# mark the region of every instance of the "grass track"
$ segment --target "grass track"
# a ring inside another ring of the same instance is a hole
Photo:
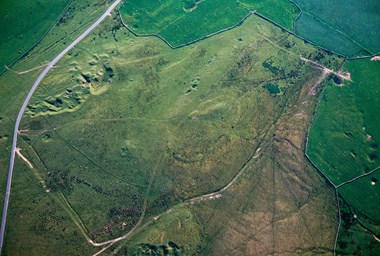
[[[141,127],[147,126],[149,125],[153,127],[159,127],[158,132],[159,132],[165,129],[170,126],[170,122],[175,123],[179,119],[173,118],[167,118],[171,115],[165,116],[165,118],[157,119],[156,117],[159,112],[158,110],[149,110],[149,107],[141,110],[141,112],[132,112],[134,111],[128,112],[134,115],[135,113],[136,117],[129,118],[131,117],[126,118],[122,118],[118,119],[117,117],[113,118],[114,122],[109,122],[110,127],[111,127],[117,123],[116,119],[117,120],[125,120],[122,122],[138,122],[139,117],[138,116],[142,113],[147,113],[145,112],[148,108],[148,112],[151,111],[151,112],[147,114],[152,116],[148,116],[148,118],[143,118],[146,120],[140,120],[142,124],[141,126],[137,125],[133,126],[134,127],[130,130],[141,130],[142,133],[151,133],[151,131],[146,132],[148,131],[142,129]],[[211,121],[216,119],[222,116],[224,116],[225,113],[223,109],[224,106],[215,106],[214,102],[213,101],[209,102],[205,100],[206,103],[204,105],[200,106],[205,109],[203,113],[200,109],[194,109],[199,112],[194,113],[193,112],[191,116],[201,117],[203,123],[211,120]],[[188,131],[186,129],[192,130],[191,129],[199,127],[203,127],[208,130],[210,127],[206,125],[202,126],[202,124],[198,124],[194,126],[191,126],[187,120],[177,112],[174,111],[175,113],[179,115],[179,116],[183,121],[182,120],[183,125],[178,125],[178,131],[173,135],[171,135],[172,139],[171,143],[174,144],[179,144],[179,140],[175,138],[177,137],[181,137],[184,130],[186,132]],[[121,66],[119,69],[115,69],[116,73],[116,77],[120,76],[126,76],[122,79],[125,79],[131,82],[131,83],[137,79],[137,80],[141,80],[141,77],[147,76],[148,74],[149,79],[154,79],[154,76],[150,76],[155,73],[153,72],[149,72],[149,68],[153,67],[149,67],[144,71],[148,70],[148,72],[146,73],[135,76],[136,70],[133,69],[133,65],[129,65],[131,66],[128,66],[128,71],[132,71],[130,76],[128,78],[129,73],[125,72],[125,73],[121,72]],[[58,112],[56,119],[54,123],[59,125],[59,122],[61,115],[67,116],[71,115],[75,115],[75,112],[71,111],[67,112],[59,112],[62,111],[58,108],[60,107],[56,108],[52,107],[50,103],[46,105],[45,105],[45,109],[39,109],[43,112],[44,110],[46,111],[45,115],[49,117],[46,118],[55,118],[50,116],[54,110]],[[93,95],[99,94],[100,96],[98,97],[105,96],[101,94],[108,93],[110,89],[111,88],[107,88],[103,91],[99,90],[100,91],[93,90],[88,97],[89,98],[83,98],[83,102],[80,104],[84,104],[82,103],[86,101],[86,103],[91,102],[91,98],[95,96]],[[76,126],[72,124],[70,126],[70,124],[65,128],[61,128],[61,129],[65,135],[64,135],[67,140],[73,141],[69,143],[78,143],[75,139],[71,138],[71,136],[66,137],[66,135],[70,135],[68,131],[69,130]],[[148,101],[144,103],[147,104],[151,104],[149,103],[152,98],[154,99],[155,95],[148,95],[147,91],[137,90],[138,86],[136,86],[133,93],[141,93],[146,97],[144,98]],[[108,134],[108,130],[104,130],[98,133],[95,129],[94,127],[91,133],[95,134],[94,138],[95,140],[98,136],[102,136],[104,134],[113,138],[114,134]],[[196,89],[191,89],[195,81],[196,83],[198,78],[196,75],[194,79],[189,79],[192,81],[188,83],[188,88],[187,88],[182,91],[188,92],[186,91],[190,89],[190,94],[196,92]],[[87,122],[83,122],[78,125],[84,125],[87,127],[92,126],[96,126],[93,124],[97,124],[96,119],[96,118],[91,119]],[[144,51],[142,51],[143,56],[144,54],[148,55],[153,50],[157,50],[153,45],[158,42],[156,42],[149,45],[149,46],[144,53]],[[156,56],[160,57],[160,54],[152,54],[155,56],[145,56],[141,59],[141,63],[143,63],[151,58],[154,59],[160,59]],[[55,95],[60,96],[64,95],[65,91],[60,91],[60,89],[53,88],[55,89],[51,89],[54,93],[51,94]],[[285,82],[284,84],[281,84],[281,79],[278,79],[281,89],[286,91],[286,87],[290,85]],[[139,140],[143,141],[147,141],[147,143],[150,143],[148,138],[144,138],[144,136],[140,136],[138,135],[135,137],[139,138]],[[98,70],[94,69],[94,70],[89,69],[84,71],[87,71],[92,75],[96,74],[94,72],[101,70],[101,68]],[[117,60],[116,56],[120,53],[116,53],[110,51],[108,56],[105,59],[111,55],[115,57]],[[131,61],[130,59],[130,63],[140,63],[140,59],[133,59],[133,57]],[[104,33],[103,36],[107,37],[102,39],[106,40],[109,36],[108,40],[112,37],[110,34]],[[243,132],[243,133],[238,136],[240,136],[246,138],[249,134],[249,132]],[[75,63],[66,64],[64,68],[72,67],[76,65]],[[44,101],[48,97],[44,97],[43,94],[39,95],[40,99],[39,98],[40,101]],[[84,143],[80,145],[85,148],[89,145],[84,141],[80,141],[79,143]],[[157,184],[159,185],[154,185],[157,187],[154,187],[155,191],[162,189],[161,187],[160,189],[160,183]],[[75,73],[75,71],[71,73],[69,72],[65,73],[65,75],[74,73],[74,75],[80,75],[80,72]],[[49,83],[45,86],[44,91],[45,89],[48,93],[50,89],[49,87]],[[173,96],[175,96],[175,93],[170,91],[169,94],[168,99]],[[184,143],[183,145],[180,145],[180,148],[186,148],[189,144]],[[83,49],[83,53],[82,53],[80,49],[79,51],[72,53],[74,54],[85,54]],[[282,44],[273,39],[269,40],[275,44]],[[179,63],[171,63],[171,65],[178,67],[182,66],[177,64]],[[128,52],[120,47],[115,51],[123,51]],[[82,130],[84,135],[80,137],[86,136],[86,132],[88,132],[88,130]],[[156,243],[160,243],[160,239],[151,240]],[[280,46],[280,52],[282,47],[283,51],[287,48],[283,45]],[[215,134],[210,133],[205,135],[206,137],[210,136],[214,136]],[[111,46],[109,44],[107,49],[111,49],[115,50],[116,49]],[[170,179],[167,179],[165,184],[171,184],[171,183]],[[76,198],[72,194],[72,199],[70,200],[78,200],[76,199],[80,196],[76,196],[77,198]],[[92,51],[88,51],[87,53],[90,57],[93,53]],[[212,96],[207,96],[206,99],[212,99],[214,95],[210,95]],[[166,225],[169,225],[165,222],[164,221],[164,225],[159,228],[165,228]],[[101,155],[95,159],[99,160],[103,160]],[[151,196],[150,200],[154,202],[155,198],[154,196]],[[228,98],[221,98],[223,100],[230,101],[232,100]],[[143,154],[155,154],[152,152],[144,152],[146,153],[142,153]],[[96,154],[96,150],[95,148],[94,152],[88,152],[91,154]],[[111,97],[108,100],[111,102],[115,98]],[[181,107],[186,106],[186,104],[182,105],[183,104],[182,102],[179,106]],[[82,110],[80,109],[84,107],[81,105],[81,107],[73,110]],[[35,117],[41,119],[43,115],[41,113],[40,116]],[[149,157],[147,157],[143,160],[150,161]],[[53,111],[50,111],[46,106],[47,106],[53,109]],[[164,123],[165,124],[156,125],[157,121],[160,123]],[[180,155],[175,156],[179,159],[181,159],[181,155]],[[147,42],[153,42],[149,40],[145,41],[144,40],[143,38],[142,41]],[[169,102],[164,104],[170,105],[171,104],[170,100]],[[92,113],[93,115],[96,111],[96,108],[95,108]],[[73,80],[69,82],[71,83],[75,83],[73,78]],[[151,134],[156,134],[153,136],[158,136],[156,132]],[[152,215],[156,211],[152,211],[150,214]],[[207,115],[212,112],[211,117]],[[91,112],[88,107],[86,111],[87,111]],[[97,172],[101,170],[96,170],[96,168],[93,169]],[[256,68],[255,64],[254,66],[253,64],[252,68]],[[122,93],[122,91],[120,91],[120,95],[124,95]],[[238,98],[237,94],[232,94],[233,96],[237,96]],[[110,159],[114,158],[111,156],[112,157],[108,156],[105,157],[111,157],[108,159]],[[139,149],[139,147],[136,147],[137,152]],[[188,217],[187,213],[183,215]],[[242,39],[245,40],[245,38],[243,35]],[[53,79],[48,82],[50,82],[54,81],[54,79]],[[117,134],[116,136],[120,135],[124,135],[122,134]],[[71,166],[69,162],[67,166]],[[198,236],[194,236],[195,240]],[[102,119],[98,119],[98,122],[100,122],[99,120],[103,120]],[[36,134],[31,137],[35,136],[39,136]],[[184,70],[187,67],[183,67]],[[216,100],[220,100],[220,98],[216,98],[218,99]],[[232,109],[228,109],[229,112]],[[167,124],[167,123],[169,119],[169,124]],[[62,123],[67,123],[63,121],[62,121]],[[45,137],[41,139],[46,139],[46,137]],[[80,205],[76,207],[80,207],[82,205]],[[45,124],[43,125],[50,126],[46,124]],[[140,151],[140,155],[141,154],[142,151]],[[57,93],[61,93],[62,94],[57,94]],[[146,121],[147,122],[142,122],[142,121]],[[102,37],[100,34],[100,38]],[[49,101],[52,99],[48,99]],[[251,103],[247,103],[248,105]],[[125,153],[123,150],[123,154]],[[187,153],[189,152],[185,152],[185,154]],[[76,157],[78,156],[74,156],[74,158]],[[114,38],[118,39],[117,37]],[[170,222],[170,218],[169,221],[167,222]],[[98,38],[95,39],[98,40]],[[241,99],[240,96],[239,99]],[[182,218],[181,221],[183,221]],[[133,39],[136,40],[138,39]],[[114,55],[111,54],[116,54]],[[93,54],[92,57],[94,56]],[[156,62],[155,65],[157,64]],[[109,114],[108,112],[107,115]],[[94,121],[91,120],[96,120]],[[219,128],[221,127],[216,127]],[[127,128],[126,131],[128,130]],[[106,159],[105,162],[107,161]],[[37,102],[38,103],[38,99]]]
[[[20,1],[2,1],[0,4],[0,57],[0,74],[3,70],[5,65],[9,65],[22,55],[41,39],[50,28],[69,2],[71,1],[69,0],[48,1],[44,0],[35,1],[25,0]]]
[[[89,236],[98,242],[125,233],[136,223],[135,216],[139,216],[145,194],[147,200],[146,221],[177,203],[194,196],[216,190],[231,181],[238,171],[234,166],[239,166],[255,153],[255,146],[262,138],[261,134],[272,127],[273,119],[282,114],[294,91],[319,73],[300,62],[299,55],[307,56],[312,59],[317,57],[327,65],[335,66],[339,61],[332,56],[317,50],[257,17],[252,16],[241,27],[203,41],[191,47],[185,47],[174,51],[157,38],[137,38],[131,35],[123,27],[112,31],[117,24],[115,20],[110,21],[70,52],[46,78],[33,98],[23,124],[23,129],[30,129],[23,137],[39,154],[46,168],[43,174],[53,193],[62,192],[90,232]],[[276,97],[264,88],[269,81],[276,84],[281,92]],[[132,186],[107,174],[104,169],[123,179],[143,186]],[[153,174],[151,191],[147,194],[146,186]],[[282,62],[283,58],[289,60],[292,64]]]

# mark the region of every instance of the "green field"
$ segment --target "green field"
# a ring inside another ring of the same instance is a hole
[[[257,11],[292,31],[293,25],[293,20],[297,14],[297,10],[295,6],[287,1],[275,1],[271,0],[257,1],[248,0],[242,1],[223,1],[219,0],[215,1],[179,1],[175,0],[151,2],[147,0],[139,1],[135,0],[127,1],[120,10],[124,21],[134,32],[141,35],[148,34],[158,34],[175,47],[191,42],[211,34],[235,25],[248,15],[250,11],[257,10]]]
[[[378,125],[380,122],[380,115],[374,115],[373,111],[380,107],[380,100],[378,96],[380,93],[379,82],[380,84],[379,71],[380,63],[366,59],[362,60],[349,61],[345,66],[344,69],[350,72],[352,81],[344,81],[344,86],[338,86],[331,82],[324,95],[320,105],[311,130],[309,141],[308,154],[318,166],[331,180],[336,186],[342,183],[372,170],[380,165],[380,151],[378,145],[380,138],[380,129]]]
[[[122,26],[121,19],[137,34],[158,34],[174,46],[185,44],[236,24],[252,10],[290,30],[299,11],[291,1],[257,0],[228,1],[192,0],[144,1],[127,0],[120,8],[121,18],[115,11],[85,39],[68,52],[46,76],[33,96],[21,123],[18,145],[24,157],[32,163],[32,169],[17,155],[16,160],[5,240],[4,255],[86,255],[106,249],[105,254],[132,255],[332,255],[336,232],[339,232],[336,255],[378,255],[380,248],[374,236],[380,237],[379,200],[379,171],[338,187],[341,223],[339,231],[334,189],[313,169],[305,156],[305,151],[318,168],[337,186],[380,167],[380,116],[375,113],[380,106],[379,72],[380,63],[366,59],[344,62],[343,58],[315,47],[275,26],[257,15],[251,15],[238,27],[182,48],[173,49],[157,37],[135,36]],[[27,92],[45,64],[60,52],[103,13],[111,1],[73,1],[60,20],[33,50],[0,77],[0,156],[1,186],[5,187],[11,140],[15,118]],[[373,1],[341,7],[345,10],[358,15],[350,19],[352,27],[348,34],[347,17],[343,12],[331,18],[341,3],[308,3],[297,0],[303,12],[296,24],[296,32],[319,45],[350,56],[367,54],[376,50],[376,29],[378,18],[371,12],[379,9]],[[352,81],[341,81],[337,77],[327,76],[315,65],[302,61],[300,56],[335,70],[342,69],[351,73]],[[127,238],[110,245],[94,246],[89,241],[101,242],[128,234]],[[362,21],[368,26],[366,32],[359,29]],[[307,148],[304,143],[311,123]],[[373,4],[370,12],[364,9]]]
[[[344,85],[339,86],[331,82],[324,94],[310,132],[307,154],[317,166],[335,185],[339,185],[356,177],[377,169],[380,165],[378,142],[380,141],[380,118],[375,112],[380,106],[379,70],[380,66],[379,62],[364,59],[360,60],[349,61],[344,67],[351,75],[352,82],[344,81]],[[380,179],[379,172],[374,173],[339,187],[338,191],[352,211],[366,228],[378,234],[380,230],[379,207],[378,203],[380,196],[379,184],[376,182]],[[362,228],[356,227],[355,231],[342,231],[340,243],[345,244],[341,249],[350,254],[358,248],[344,247],[349,245],[344,241],[349,238],[355,241],[354,247],[359,246],[368,253],[372,250],[367,244],[370,233]],[[378,250],[378,246],[373,247]]]
[[[21,1],[1,1],[0,6],[0,72],[4,70],[4,65],[9,65],[22,55],[41,39],[41,38],[49,29],[64,9],[64,8],[69,2],[69,0],[61,0],[55,1],[41,0],[37,1],[23,0]]]
[[[6,237],[10,238],[5,243],[5,251],[12,255],[19,253],[23,255],[39,255],[43,254],[54,255],[58,251],[65,255],[75,255],[80,247],[82,251],[91,250],[73,222],[62,208],[62,204],[43,191],[36,177],[22,162],[18,162],[14,174],[14,179],[19,181],[12,184],[12,193],[8,215],[7,223],[13,223],[11,228],[6,230]],[[34,69],[51,60],[88,27],[90,22],[99,17],[106,9],[109,1],[105,4],[103,0],[97,1],[74,1],[70,7],[71,12],[64,15],[66,22],[55,25],[46,37],[25,57],[11,68],[16,71],[33,70],[19,75],[13,72],[6,72],[0,76],[0,152],[1,188],[1,204],[5,191],[6,175],[8,171],[8,167],[13,130],[17,114],[27,93],[40,72],[42,68]],[[39,230],[33,238],[34,243],[24,243],[30,239],[29,232],[35,228]],[[20,139],[17,146],[24,147],[21,139]],[[65,246],[72,243],[72,247]],[[33,215],[30,214],[33,207]]]
[[[307,93],[321,75],[320,71],[299,60],[301,55],[336,69],[343,60],[308,45],[258,17],[252,15],[242,26],[198,43],[190,47],[173,50],[158,38],[135,37],[119,26],[118,19],[109,20],[67,54],[47,76],[34,95],[23,120],[20,146],[24,155],[35,167],[31,170],[18,159],[17,171],[25,175],[15,175],[14,183],[25,184],[29,180],[41,185],[14,188],[9,224],[15,228],[7,233],[6,252],[20,254],[37,254],[29,237],[34,236],[51,253],[63,242],[68,253],[78,246],[78,256],[88,251],[85,239],[78,238],[82,233],[97,241],[114,238],[137,226],[132,240],[113,246],[138,252],[149,250],[180,250],[183,255],[194,253],[199,255],[218,254],[218,243],[225,238],[215,234],[215,221],[222,232],[247,232],[244,225],[238,226],[226,216],[233,214],[240,223],[246,221],[252,227],[259,223],[266,226],[267,218],[274,220],[271,228],[276,230],[276,239],[284,239],[288,235],[284,225],[298,225],[297,234],[321,232],[330,235],[328,239],[310,238],[295,239],[285,245],[273,242],[261,248],[264,254],[272,252],[274,246],[280,251],[294,251],[300,248],[310,253],[314,247],[332,248],[335,221],[332,192],[306,163],[302,151],[287,146],[286,141],[299,144],[304,138],[316,97]],[[194,206],[184,203],[187,199],[215,191],[234,181],[235,175],[243,175],[235,185],[222,194],[224,199],[206,204],[208,197],[202,198]],[[240,249],[237,236],[231,249],[238,254],[252,253],[254,248]],[[7,72],[7,80],[22,81],[24,76]],[[33,205],[35,201],[53,206],[48,211]],[[306,229],[302,224],[306,215],[314,224]],[[276,189],[268,193],[266,188],[277,182]],[[26,220],[26,214],[41,218]],[[288,186],[292,183],[296,193],[289,191]],[[37,72],[27,77],[31,83]],[[77,243],[69,243],[70,233]],[[7,120],[10,114],[2,114],[3,120]],[[254,243],[248,235],[244,241]],[[54,243],[49,243],[50,239],[59,239]],[[92,247],[91,252],[101,249]],[[9,144],[8,138],[2,146]],[[0,84],[5,87],[4,79]],[[158,214],[158,221],[153,221]]]
[[[374,238],[373,233],[363,226],[363,221],[362,216],[358,214],[358,212],[352,210],[345,200],[340,197],[340,205],[342,220],[338,240],[336,253],[339,255],[378,255],[380,252],[380,248],[377,241]],[[359,216],[359,219],[354,217]]]
[[[359,179],[352,183],[341,186],[338,190],[341,195],[351,207],[353,211],[365,225],[369,229],[378,234],[380,233],[380,219],[379,214],[380,208],[377,203],[380,197],[380,193],[379,184],[376,184],[380,177],[380,172],[376,172],[371,175]]]
[[[378,14],[380,10],[380,3],[376,0],[371,0],[363,2],[352,0],[313,1],[299,0],[295,0],[302,10],[302,15],[296,20],[296,33],[315,43],[316,44],[348,57],[374,54],[380,51],[379,40],[380,42],[380,35],[378,32],[380,25],[380,17]]]
[[[125,24],[136,33],[141,35],[148,34],[155,34],[160,36],[175,47],[191,42],[236,24],[252,10],[256,12],[293,32],[293,26],[296,34],[324,48],[348,57],[370,55],[380,51],[378,44],[380,37],[377,32],[380,25],[380,19],[377,14],[380,9],[378,2],[373,0],[368,1],[364,4],[354,1],[348,1],[338,0],[320,3],[300,0],[296,1],[302,11],[300,17],[293,23],[300,11],[291,1],[256,0],[230,1],[199,1],[195,0],[181,1],[156,1],[152,4],[149,0],[138,1],[126,1],[121,9],[121,13]]]
[[[299,13],[299,11],[295,5],[288,0],[243,0],[239,1],[241,5],[253,10],[255,10],[260,14],[282,26],[286,28],[291,31],[293,31],[294,20]]]
[[[122,16],[124,21],[132,30],[138,34],[158,34],[167,40],[172,46],[177,46],[191,42],[207,35],[237,24],[244,16],[248,15],[249,10],[243,8],[235,1],[200,1],[195,4],[186,4],[186,2],[174,0],[164,1],[156,1],[142,0],[133,0],[131,1],[126,1],[121,10]]]
[[[306,13],[303,13],[300,18],[296,22],[296,33],[316,44],[325,48],[344,55],[347,56],[366,55],[370,54],[368,52],[364,51],[360,45],[352,41],[346,34],[342,33],[336,31],[336,29],[325,23],[321,21],[314,16]],[[327,38],[326,34],[330,35]]]

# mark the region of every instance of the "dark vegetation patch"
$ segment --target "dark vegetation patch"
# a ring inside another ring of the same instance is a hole
[[[91,83],[92,80],[93,82],[93,77],[92,79],[91,75],[87,74],[81,74],[84,79],[87,83]]]
[[[133,153],[127,148],[129,147],[124,147],[120,149],[120,155],[128,161],[130,161],[134,159]]]
[[[55,192],[61,192],[67,195],[69,195],[73,190],[73,186],[72,184],[75,178],[71,176],[69,171],[65,170],[66,171],[52,171],[48,172],[46,183],[48,188]]]
[[[44,132],[41,136],[44,141],[49,141],[52,137],[51,133],[49,132]]]
[[[273,64],[273,60],[272,59],[268,59],[262,63],[262,66],[270,71],[271,73],[276,74],[280,71],[278,67]]]
[[[184,9],[190,11],[188,10],[192,11],[190,10],[195,7],[200,1],[201,0],[182,0]]]
[[[277,84],[269,83],[264,86],[265,88],[268,92],[269,93],[273,95],[276,95],[280,93],[281,91],[278,85]]]
[[[342,84],[343,81],[341,77],[334,75],[333,78],[334,83],[338,85]]]
[[[336,253],[342,255],[359,255],[365,252],[376,252],[380,251],[380,247],[376,241],[371,233],[367,231],[363,225],[363,221],[366,217],[360,214],[356,213],[354,214],[347,203],[343,199],[339,198],[340,202],[341,219],[342,223],[340,227]]]
[[[175,243],[171,241],[168,242],[168,243],[164,245],[148,244],[146,243],[142,244],[138,244],[130,248],[126,248],[125,251],[126,255],[137,256],[142,256],[144,255],[149,256],[153,255],[158,256],[179,256],[184,255],[182,252],[181,248]]]
[[[368,160],[371,162],[376,162],[378,159],[378,157],[376,153],[372,153],[368,154]]]
[[[104,82],[109,81],[109,79],[113,78],[114,74],[114,71],[112,67],[106,65],[104,66],[105,72],[105,76],[104,74],[103,80]]]
[[[148,214],[154,216],[160,213],[169,209],[178,199],[178,198],[173,197],[172,190],[170,193],[166,193],[161,195],[153,200],[153,201],[149,203]]]
[[[0,22],[2,29],[1,28],[0,47],[0,74],[4,69],[4,65],[9,65],[18,58],[40,40],[63,10],[65,6],[69,3],[69,0],[58,0],[54,2],[46,0],[35,1],[25,0],[20,1],[1,1],[0,6]]]
[[[38,120],[34,120],[30,122],[30,129],[33,130],[41,130],[43,127],[42,121]]]

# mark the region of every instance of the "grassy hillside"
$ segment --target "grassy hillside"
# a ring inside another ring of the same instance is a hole
[[[380,63],[367,59],[350,61],[343,68],[350,72],[352,81],[344,81],[344,84],[330,84],[325,93],[314,121],[310,134],[308,148],[308,153],[311,159],[335,185],[342,185],[338,190],[349,210],[349,216],[357,215],[357,219],[343,214],[344,227],[340,235],[340,250],[350,254],[354,251],[363,250],[367,253],[380,248],[374,242],[368,243],[368,235],[373,237],[373,233],[378,235],[380,231],[379,207],[378,203],[380,196],[378,180],[380,179],[379,172],[374,172],[351,183],[345,184],[343,183],[378,169],[380,165],[378,143],[380,139],[380,131],[379,127],[380,121],[377,111],[380,106],[379,73]],[[356,232],[348,230],[356,225],[362,228],[355,227]],[[351,245],[347,244],[351,233]]]
[[[308,154],[335,184],[338,185],[342,183],[372,170],[380,165],[378,141],[380,141],[379,116],[373,111],[380,107],[380,102],[378,96],[380,92],[378,85],[380,83],[378,74],[379,72],[380,62],[366,60],[361,60],[349,61],[345,66],[345,70],[350,71],[352,81],[345,81],[339,85],[331,83],[325,93],[320,106],[311,131],[309,143]]]
[[[46,254],[56,254],[58,247],[61,254],[75,255],[76,245],[85,241],[75,229],[73,222],[67,218],[55,218],[65,211],[61,208],[55,208],[56,202],[47,193],[43,193],[34,173],[26,171],[25,167],[20,161],[20,165],[16,164],[14,175],[19,182],[12,183],[12,194],[10,204],[10,210],[6,224],[11,223],[11,230],[6,230],[6,236],[9,240],[5,241],[6,253],[15,254],[15,248],[19,248],[20,254],[33,254],[40,255],[43,247]],[[6,72],[0,76],[0,144],[1,198],[2,199],[5,192],[5,182],[7,177],[11,143],[15,119],[27,93],[41,70],[41,65],[51,60],[88,27],[90,22],[97,18],[106,10],[109,1],[100,0],[100,1],[74,1],[70,8],[71,12],[64,15],[66,22],[54,26],[50,32],[30,54],[21,60],[11,69],[15,72]],[[34,237],[35,244],[26,244],[27,237],[23,236],[25,229],[32,230],[35,224],[34,219],[42,221],[40,226],[47,225],[49,232],[42,231]],[[52,228],[42,216],[49,207],[50,220],[61,219],[63,227],[56,223]],[[67,235],[61,236],[65,226],[73,225],[74,229],[68,231]],[[30,208],[34,207],[35,211],[31,217]],[[11,233],[14,231],[19,232],[14,235],[8,235],[7,231]],[[72,244],[74,247],[66,247],[65,244]],[[28,184],[32,180],[38,184]],[[89,249],[84,242],[82,247]],[[19,145],[23,148],[21,139]],[[27,200],[20,200],[16,198],[24,198]],[[21,73],[15,71],[29,71]],[[19,222],[20,218],[26,222]],[[13,208],[18,213],[12,212]],[[26,197],[24,193],[29,193]]]
[[[157,37],[136,37],[122,26],[119,16],[114,14],[66,55],[46,77],[32,98],[21,125],[19,146],[24,157],[29,160],[33,169],[17,156],[5,245],[6,255],[81,255],[92,254],[102,249],[121,255],[165,254],[170,255],[272,255],[276,254],[331,255],[337,227],[337,209],[333,190],[310,165],[304,156],[306,135],[321,91],[327,83],[322,70],[301,60],[300,56],[337,70],[343,59],[307,44],[254,14],[239,27],[189,46],[174,50]],[[333,79],[324,94],[309,137],[308,154],[321,170],[337,185],[378,168],[379,117],[373,111],[379,104],[378,76],[379,62],[359,60],[348,62],[344,68],[351,73],[352,82]],[[125,22],[137,33],[157,33],[174,45],[180,45],[235,24],[252,9],[291,30],[298,9],[289,1],[200,1],[127,1],[120,10]],[[0,128],[0,165],[3,185],[5,180],[14,119],[25,95],[45,63],[57,54],[106,9],[108,1],[74,1],[60,23],[54,26],[49,34],[29,55],[0,77],[0,107]],[[338,241],[337,254],[376,254],[380,249],[373,236],[379,234],[378,205],[378,171],[370,175],[339,187],[342,220]],[[343,33],[333,45],[348,49],[354,54],[362,53],[364,48],[354,46]],[[101,246],[91,245],[90,241],[101,242],[127,234],[126,239]],[[323,22],[314,26],[321,32],[328,30]],[[319,23],[323,19],[304,12]]]
[[[46,33],[64,9],[64,8],[69,2],[69,0],[61,0],[55,1],[39,0],[37,1],[23,0],[21,1],[1,1],[0,6],[0,72],[4,70],[4,65],[9,65],[14,61],[21,56],[35,44],[40,40],[42,36]]]
[[[68,220],[79,223],[77,227],[69,226],[62,232],[79,234],[83,233],[96,241],[114,238],[137,226],[133,233],[137,237],[130,241],[135,250],[148,250],[150,245],[159,243],[172,251],[179,249],[184,254],[218,254],[218,237],[211,232],[214,222],[208,222],[208,215],[218,211],[215,221],[226,224],[226,216],[233,213],[239,223],[249,217],[251,224],[265,225],[271,219],[270,229],[276,230],[276,239],[262,247],[263,253],[294,250],[301,247],[308,252],[312,246],[331,247],[332,239],[321,239],[320,235],[312,239],[295,239],[286,245],[277,241],[288,236],[280,219],[286,218],[288,224],[301,227],[303,216],[313,216],[313,227],[296,229],[294,238],[306,232],[334,234],[334,209],[332,193],[302,158],[302,150],[287,147],[286,140],[298,145],[303,139],[316,98],[308,92],[322,73],[299,60],[300,55],[319,61],[335,69],[341,60],[307,45],[257,17],[250,17],[243,26],[188,47],[172,50],[158,38],[135,38],[124,28],[118,28],[117,20],[109,20],[70,52],[45,79],[33,97],[22,123],[22,152],[34,166],[33,172],[26,171],[34,181],[42,181],[41,186],[29,188],[42,198],[49,194],[66,212],[65,218],[51,217],[61,214],[59,209],[46,212],[32,205],[25,209],[37,196],[16,196],[9,223],[15,227],[7,238],[11,241],[17,236],[22,246],[8,245],[8,251],[22,254],[31,245],[26,237],[35,236],[47,241],[62,233],[58,228]],[[223,199],[207,206],[215,209],[202,208],[203,203],[190,208],[191,198],[204,195],[193,202],[209,201],[206,194],[228,186],[222,194]],[[235,243],[232,249],[239,254],[254,251],[253,247],[245,250]],[[217,230],[227,235],[237,227],[231,222],[227,226],[231,231],[218,226]],[[26,212],[33,216],[43,216],[40,221],[23,221]],[[291,182],[299,193],[293,194],[286,191]],[[273,182],[278,185],[269,193],[263,193]],[[231,198],[230,208],[224,207],[226,199]],[[285,161],[290,155],[297,156],[290,162]],[[121,242],[113,247],[125,250]],[[49,251],[54,251],[56,244],[49,244]],[[258,204],[246,203],[247,197]],[[256,163],[260,171],[254,173]],[[75,246],[67,243],[67,250]],[[247,232],[238,227],[237,232]],[[174,231],[180,227],[178,236]],[[19,189],[11,193],[22,193]]]

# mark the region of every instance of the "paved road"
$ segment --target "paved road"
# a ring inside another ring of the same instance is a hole
[[[15,156],[17,148],[17,138],[19,127],[22,117],[31,98],[36,89],[42,80],[51,68],[71,49],[82,40],[95,28],[102,22],[121,1],[122,0],[116,0],[98,20],[94,23],[82,34],[65,49],[48,64],[48,65],[38,77],[33,86],[29,92],[18,114],[17,119],[15,125],[13,136],[13,141],[11,151],[10,163],[9,167],[5,197],[2,218],[1,222],[0,239],[0,253],[1,253],[3,245],[5,228],[7,215],[8,206],[11,189],[11,184],[14,165]]]

